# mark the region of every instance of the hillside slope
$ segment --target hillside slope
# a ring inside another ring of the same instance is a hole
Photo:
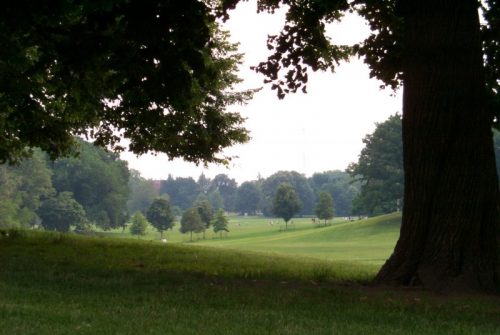
[[[274,228],[265,227],[249,229],[247,234],[240,232],[230,233],[228,238],[220,239],[215,238],[199,241],[195,244],[205,245],[213,247],[281,253],[291,255],[298,255],[331,260],[353,261],[381,265],[388,257],[392,251],[399,235],[401,216],[400,212],[357,221],[342,221],[326,227],[300,224],[296,228],[285,231]]]

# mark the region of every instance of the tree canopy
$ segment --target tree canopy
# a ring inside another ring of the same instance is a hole
[[[128,204],[129,209],[139,210],[144,207],[141,203],[147,203],[147,207],[158,193],[169,198],[172,205],[185,209],[194,206],[198,199],[208,200],[215,213],[217,209],[221,208],[228,212],[235,212],[254,214],[261,212],[268,216],[272,215],[272,201],[277,188],[282,182],[288,182],[292,184],[302,202],[307,204],[307,208],[301,210],[300,215],[314,215],[314,204],[319,193],[323,191],[330,193],[335,201],[337,214],[344,216],[351,215],[351,201],[359,191],[359,182],[355,182],[348,173],[341,171],[330,171],[314,174],[311,178],[307,178],[303,175],[295,171],[280,171],[266,178],[244,182],[240,185],[226,174],[220,174],[211,179],[203,175],[196,180],[190,177],[174,177],[170,174],[167,179],[157,181],[160,186],[157,192],[153,181],[145,180],[132,170],[129,185],[130,192]]]
[[[39,150],[34,150],[31,159],[24,160],[17,165],[0,165],[0,227],[22,227],[26,228],[36,226],[38,222],[38,217],[37,212],[43,201],[53,196],[55,192],[52,182],[53,171],[49,167],[47,163],[46,156]]]
[[[180,232],[184,234],[190,232],[190,239],[192,242],[192,233],[195,232],[197,233],[205,231],[205,223],[203,222],[198,210],[198,208],[193,207],[187,209],[183,214],[181,220]]]
[[[228,34],[220,30],[215,19],[215,10],[209,3],[195,0],[175,1],[137,1],[117,0],[98,3],[65,0],[44,2],[21,1],[5,3],[0,14],[0,114],[0,161],[14,162],[28,153],[30,147],[40,147],[49,153],[52,158],[71,152],[75,134],[93,138],[96,144],[108,145],[120,150],[119,133],[129,140],[128,150],[138,154],[149,152],[164,152],[171,158],[180,157],[193,162],[226,162],[228,157],[218,155],[224,147],[247,141],[248,133],[241,125],[243,119],[239,114],[227,111],[228,106],[247,101],[254,91],[236,91],[233,86],[241,80],[234,74],[242,56],[236,52],[236,45],[228,42]]]
[[[315,173],[308,179],[317,199],[322,191],[330,194],[335,203],[335,213],[339,216],[350,216],[352,214],[352,203],[355,198],[358,195],[360,186],[358,181],[356,181],[346,172],[338,170],[328,171],[319,173]]]
[[[213,179],[210,184],[209,191],[210,193],[217,192],[219,193],[223,200],[224,208],[227,211],[234,211],[235,205],[235,201],[237,189],[237,182],[225,174],[217,174]]]
[[[401,116],[398,114],[394,114],[385,121],[376,125],[375,131],[371,134],[366,135],[363,140],[364,146],[356,163],[351,163],[347,170],[352,176],[361,182],[361,190],[354,201],[356,205],[355,211],[359,214],[378,215],[397,211],[403,204],[404,177],[403,160],[403,149],[401,129]]]
[[[198,198],[195,202],[193,207],[197,208],[198,212],[203,223],[205,227],[204,230],[209,228],[212,223],[212,221],[214,217],[214,212],[212,207],[207,197],[203,194],[198,197]]]
[[[228,220],[223,210],[219,209],[216,214],[215,218],[213,220],[213,229],[214,233],[220,233],[221,238],[222,236],[222,232],[225,231],[225,232],[229,232],[228,225]]]
[[[152,203],[148,209],[146,215],[147,220],[151,223],[151,225],[157,229],[160,233],[162,239],[164,231],[173,227],[174,225],[174,216],[171,210],[169,200],[162,198],[156,198]]]
[[[68,232],[71,227],[76,228],[83,226],[86,222],[86,216],[84,208],[74,199],[71,192],[60,192],[58,195],[47,200],[42,204],[38,211],[41,221],[43,227],[50,230],[56,230],[62,232]]]
[[[130,220],[130,224],[129,229],[131,234],[134,235],[140,236],[141,235],[145,235],[149,223],[146,218],[141,212],[137,211],[132,216]]]
[[[326,221],[324,222],[326,226],[326,222],[334,217],[334,214],[333,199],[329,193],[325,192],[321,192],[318,199],[315,209],[315,213],[318,218],[318,219]]]
[[[255,215],[261,203],[261,192],[259,187],[256,182],[244,182],[238,187],[236,199],[236,204],[235,209],[242,214],[246,213],[248,214]]]
[[[268,205],[263,208],[264,215],[271,215],[273,212],[271,206],[272,202],[279,187],[282,183],[287,183],[291,185],[299,197],[301,204],[301,213],[306,214],[313,214],[314,208],[315,196],[310,184],[305,176],[295,171],[279,171],[262,181],[262,191],[265,202]]]
[[[159,196],[159,192],[155,187],[153,181],[142,178],[138,170],[129,170],[130,174],[128,182],[128,186],[129,194],[127,204],[128,213],[134,213],[138,211],[145,213],[156,197],[157,198]]]
[[[302,204],[295,190],[291,184],[285,183],[281,183],[277,189],[272,204],[272,212],[278,217],[282,217],[285,223],[287,229],[288,223],[293,216],[301,210]]]
[[[127,206],[129,173],[127,163],[119,159],[118,154],[100,148],[84,141],[78,140],[79,152],[78,157],[61,158],[52,163],[54,188],[59,192],[72,192],[75,198],[85,209],[88,219],[102,228],[107,229],[121,227],[125,224],[127,217]]]
[[[258,0],[257,11],[274,13],[278,9],[286,10],[286,20],[280,34],[269,36],[267,46],[273,52],[267,59],[253,68],[257,71],[265,75],[280,98],[284,98],[286,94],[296,92],[300,89],[306,91],[308,79],[307,70],[334,70],[343,61],[347,61],[351,55],[361,56],[370,69],[370,76],[381,80],[384,86],[395,88],[403,85],[405,34],[404,16],[410,14],[411,8],[406,0],[371,1],[367,0],[308,0],[304,1],[282,0]],[[492,114],[491,121],[500,124],[500,108],[498,93],[500,89],[500,61],[498,45],[500,41],[500,3],[495,0],[487,0],[479,2],[469,1],[467,9],[477,16],[479,8],[484,19],[481,28],[481,41],[485,61],[486,83],[489,95],[489,106]],[[371,29],[371,33],[364,41],[353,46],[337,45],[327,36],[326,29],[327,24],[341,21],[345,14],[355,12],[367,21]],[[225,19],[230,18],[230,11],[242,0],[223,0],[219,15]],[[430,8],[444,5],[430,3]]]
[[[200,192],[199,186],[193,178],[189,177],[183,178],[184,177],[173,178],[170,174],[167,180],[162,180],[160,186],[160,194],[168,194],[170,201],[173,206],[177,206],[182,209],[186,209],[192,206],[193,203]]]

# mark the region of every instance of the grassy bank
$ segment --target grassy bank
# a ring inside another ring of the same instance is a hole
[[[500,330],[500,302],[497,298],[478,296],[448,297],[417,291],[393,291],[371,288],[364,285],[373,275],[377,267],[349,262],[324,261],[311,258],[244,251],[235,251],[189,245],[157,244],[145,241],[90,238],[44,233],[31,233],[26,236],[14,238],[0,238],[0,334],[365,334],[498,334]]]

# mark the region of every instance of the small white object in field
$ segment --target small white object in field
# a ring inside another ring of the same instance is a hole
[[[162,244],[163,243],[167,243],[167,239],[161,239]]]

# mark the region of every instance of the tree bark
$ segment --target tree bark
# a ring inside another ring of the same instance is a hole
[[[452,1],[448,0],[406,0],[399,3],[404,22],[403,43],[403,137],[405,180],[404,206],[400,237],[393,253],[375,278],[375,283],[393,285],[416,285],[439,291],[494,291],[499,289],[499,277],[496,269],[499,197],[491,128],[491,116],[486,109],[484,102],[485,90],[477,2],[473,0]]]

